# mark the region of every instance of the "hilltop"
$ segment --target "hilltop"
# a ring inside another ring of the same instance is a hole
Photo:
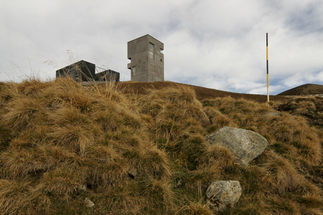
[[[307,84],[303,85],[290,89],[279,94],[277,95],[286,96],[284,95],[295,96],[314,95],[323,95],[323,85],[311,84]]]
[[[156,89],[160,90],[169,87],[178,87],[182,86],[191,88],[195,91],[197,99],[201,100],[206,99],[219,98],[228,97],[229,96],[236,99],[245,99],[254,101],[259,102],[267,102],[267,96],[265,95],[247,94],[235,93],[224,91],[213,89],[206,88],[192,85],[178,83],[174,82],[166,81],[164,82],[151,82],[147,83],[131,82],[123,82],[117,83],[117,86],[121,88],[124,92],[129,93],[135,93],[143,95],[148,94],[150,89]],[[270,96],[270,100],[279,101],[286,100],[286,97],[282,96]]]
[[[236,180],[240,182],[243,193],[237,205],[219,214],[323,214],[323,203],[322,199],[323,183],[322,148],[323,136],[321,120],[322,98],[313,96],[308,97],[272,96],[269,104],[265,103],[266,96],[232,93],[170,82],[148,84],[129,82],[123,82],[116,84],[95,84],[84,87],[70,79],[62,79],[46,82],[35,80],[28,80],[21,83],[0,83],[0,210],[2,214],[213,214],[205,205],[205,190],[215,180]],[[205,136],[226,126],[254,131],[267,139],[269,143],[264,152],[247,166],[243,167],[235,163],[234,155],[224,147],[213,145],[205,141]],[[88,199],[94,203],[93,207],[88,207]]]

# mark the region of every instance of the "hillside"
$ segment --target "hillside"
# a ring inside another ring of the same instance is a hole
[[[158,90],[169,87],[177,87],[182,86],[191,88],[195,91],[197,99],[201,100],[205,99],[209,99],[223,97],[227,97],[229,96],[236,99],[240,99],[240,98],[254,101],[259,102],[267,102],[267,96],[265,95],[245,94],[235,93],[224,91],[213,89],[184,84],[168,81],[163,82],[152,82],[148,83],[130,82],[121,82],[116,85],[126,93],[136,93],[141,95],[148,94],[150,89],[158,89]],[[286,97],[282,96],[270,96],[270,100],[275,101],[279,101],[286,100]]]
[[[270,104],[262,102],[265,96],[237,94],[169,82],[152,84],[128,83],[93,85],[84,87],[69,79],[59,79],[49,82],[30,80],[19,83],[0,83],[0,214],[213,214],[206,206],[205,192],[210,183],[217,180],[236,180],[240,182],[243,192],[238,204],[220,214],[323,214],[322,190],[323,186],[322,145],[323,131],[320,123],[314,120],[321,118],[322,101],[319,97],[297,98],[274,96]],[[226,126],[246,129],[259,133],[267,139],[269,144],[262,154],[245,167],[236,164],[232,153],[224,147],[212,145],[204,140],[204,136]],[[88,207],[88,199],[94,203],[93,207]]]
[[[313,95],[323,95],[323,85],[311,84],[307,84],[303,85],[290,89],[279,94],[277,95],[283,96],[287,96],[285,95],[292,96],[296,96]]]

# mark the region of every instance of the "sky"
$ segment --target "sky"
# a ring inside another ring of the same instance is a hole
[[[317,0],[161,0],[30,0],[0,0],[0,81],[10,81],[19,82],[26,79],[38,78],[46,82],[55,79],[55,71],[80,60],[84,60],[93,63],[98,67],[119,71],[121,81],[130,81],[130,71],[127,67],[127,42],[147,34],[152,36],[164,43],[165,80],[232,92],[267,95],[266,56],[266,33],[268,33],[270,95],[274,95],[297,86],[310,83],[323,85],[323,0]]]

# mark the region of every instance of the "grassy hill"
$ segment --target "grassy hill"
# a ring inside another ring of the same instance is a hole
[[[277,95],[290,95],[294,96],[299,95],[297,96],[312,95],[322,95],[323,93],[323,85],[311,84],[307,84],[303,85],[290,89],[279,94]]]
[[[238,180],[242,185],[243,193],[237,205],[221,214],[323,214],[322,190],[323,186],[322,143],[323,133],[321,127],[305,114],[311,109],[320,116],[316,108],[322,101],[315,97],[291,102],[290,98],[282,97],[268,104],[244,99],[228,97],[200,97],[201,93],[191,87],[183,85],[145,88],[145,93],[141,93],[126,86],[110,84],[94,85],[83,87],[69,79],[58,79],[51,82],[41,82],[37,80],[31,80],[20,83],[0,83],[0,214],[212,214],[205,206],[205,190],[213,180]],[[230,151],[219,146],[211,145],[204,141],[204,136],[225,126],[237,127],[255,131],[267,138],[269,145],[263,154],[256,159],[247,167],[242,167],[236,164]],[[85,199],[91,200],[94,204],[93,208],[87,207]],[[294,104],[292,111],[278,108]],[[281,115],[268,114],[278,111]]]

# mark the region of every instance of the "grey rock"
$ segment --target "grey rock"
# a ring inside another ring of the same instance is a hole
[[[270,117],[274,116],[281,117],[281,114],[276,112],[273,112],[266,114],[265,117]]]
[[[207,204],[208,208],[209,208],[214,211],[222,211],[229,207],[233,207],[239,200],[242,193],[242,189],[239,181],[216,181],[211,184],[208,188],[206,192]]]
[[[257,133],[249,130],[241,129],[230,127],[224,127],[213,133],[209,135],[205,136],[205,140],[212,144],[217,144],[221,146],[229,149],[235,156],[235,161],[239,164],[243,166],[247,165],[254,159],[263,153],[269,142],[264,137]]]

